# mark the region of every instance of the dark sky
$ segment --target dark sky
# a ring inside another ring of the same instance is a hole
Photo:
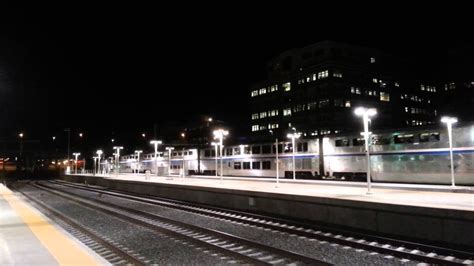
[[[472,63],[473,35],[469,18],[458,12],[455,19],[447,19],[443,13],[434,14],[424,9],[408,12],[404,9],[393,9],[390,15],[387,7],[372,11],[364,8],[342,10],[338,7],[286,6],[272,8],[252,6],[222,5],[192,5],[185,3],[175,7],[133,4],[89,4],[44,4],[31,6],[1,8],[0,31],[0,67],[6,70],[12,95],[9,101],[13,109],[11,121],[7,126],[10,136],[21,129],[38,139],[58,135],[67,126],[98,138],[108,138],[112,132],[128,132],[132,135],[144,130],[151,131],[154,122],[161,124],[167,121],[185,121],[192,115],[207,114],[240,126],[248,116],[246,111],[250,85],[265,78],[265,63],[280,52],[327,39],[378,48],[390,53],[410,58],[414,57],[437,73],[445,72],[451,54],[464,66]],[[469,60],[464,56],[466,51],[470,53]]]

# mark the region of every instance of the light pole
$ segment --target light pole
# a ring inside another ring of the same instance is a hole
[[[370,131],[369,133],[369,125],[370,117],[375,116],[377,113],[376,109],[374,108],[359,107],[354,110],[354,113],[358,116],[362,117],[363,121],[364,128],[364,132],[362,133],[364,136],[365,148],[366,152],[367,168],[367,185],[368,187],[367,194],[371,194],[371,163],[370,159],[369,142],[369,137],[371,133]]]
[[[299,138],[301,134],[299,133],[293,132],[295,133],[290,133],[286,136],[292,140],[292,146],[293,154],[292,158],[293,170],[293,180],[296,180],[296,173],[295,168],[296,170],[295,159],[295,154],[296,156],[295,150],[296,152],[295,140]]]
[[[140,172],[140,153],[144,152],[141,150],[135,150],[135,152],[137,155],[137,165],[138,163],[137,169],[138,167],[137,171],[137,174],[141,173]]]
[[[96,156],[92,157],[94,161],[93,170],[93,174],[95,177],[96,171],[96,161],[98,158],[99,157]]]
[[[149,142],[151,143],[150,144],[154,145],[154,147],[155,155],[154,153],[155,159],[154,157],[155,161],[155,168],[156,174],[158,177],[158,164],[157,160],[158,154],[158,147],[161,143],[162,145],[162,141],[158,140],[153,140]]]
[[[275,148],[276,166],[276,186],[278,189],[279,185],[279,155],[278,142],[278,138],[276,138],[275,141]],[[273,137],[274,133],[271,129],[270,132],[272,135]]]
[[[219,139],[220,151],[220,181],[222,184],[223,178],[223,138],[229,134],[230,133],[226,130],[220,129],[213,131],[214,137],[214,139]]]
[[[101,156],[103,153],[103,151],[101,150],[97,150],[96,154],[98,155],[97,159],[98,157],[97,169],[98,169],[97,173],[100,174],[100,166]]]
[[[453,155],[452,136],[452,126],[453,124],[458,122],[457,118],[445,116],[441,118],[441,122],[446,124],[448,132],[449,144],[450,159],[451,177],[451,186],[454,187],[455,187],[454,167],[453,159]]]
[[[215,148],[215,175],[217,178],[218,173],[217,175],[218,171],[217,172],[218,164],[218,149],[219,143],[215,142],[212,142],[211,145],[213,145]]]
[[[166,149],[168,152],[168,178],[166,179],[171,179],[171,153],[173,149],[174,151],[174,147],[166,147]]]
[[[19,155],[20,159],[22,157],[23,147],[23,139],[24,135],[23,133],[19,133],[18,136],[20,139],[20,148]]]
[[[119,159],[120,161],[120,150],[123,149],[123,146],[115,146],[112,148],[116,150],[115,157],[116,155],[116,174],[119,174],[119,170],[120,164]]]
[[[75,157],[75,173],[77,176],[77,166],[78,156],[81,154],[79,153],[73,153],[73,154]]]

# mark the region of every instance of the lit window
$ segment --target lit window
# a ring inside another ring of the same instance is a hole
[[[311,77],[308,76],[306,79],[306,82],[310,82],[311,81]]]
[[[333,73],[333,77],[342,78],[342,73],[338,71],[334,71]]]
[[[257,125],[252,125],[252,131],[255,132],[253,131],[258,131],[259,130],[259,126]]]
[[[291,83],[289,82],[285,83],[281,86],[284,88],[284,91],[290,91],[291,89]]]
[[[370,59],[370,63],[375,63],[375,61],[376,61],[374,57],[371,57]]]
[[[287,108],[283,110],[283,116],[291,116],[291,108]]]
[[[351,87],[351,94],[355,94],[355,88],[353,87]]]
[[[259,118],[259,114],[258,113],[254,113],[253,115],[252,113],[252,120],[255,120]]]
[[[345,107],[351,107],[351,102],[349,101],[345,101]]]
[[[420,87],[421,91],[425,91],[425,86],[422,84]]]
[[[405,112],[408,113],[409,111],[409,107],[405,107]]]
[[[267,126],[265,125],[260,125],[259,130],[266,130],[267,128]]]
[[[314,82],[317,78],[317,75],[316,74],[312,74],[312,79]]]
[[[356,94],[360,94],[359,95],[361,94],[361,90],[358,88],[356,88]]]
[[[260,89],[259,93],[260,95],[265,94],[266,94],[267,90],[266,88],[261,88],[263,89]]]
[[[396,81],[394,85],[396,86],[394,87],[399,87],[399,83],[397,82]]]
[[[386,92],[380,92],[380,101],[386,101],[386,102],[390,101],[390,94]]]
[[[260,114],[260,118],[263,118],[267,117],[267,112],[261,112]]]
[[[378,83],[378,79],[377,78],[373,78],[372,82],[373,80],[373,83]]]
[[[318,79],[320,79],[327,78],[329,75],[329,71],[327,70],[323,71],[322,71],[318,73]]]
[[[270,92],[273,92],[278,90],[278,85],[272,85],[270,88]]]
[[[259,95],[258,90],[255,90],[251,92],[251,97],[254,97]]]

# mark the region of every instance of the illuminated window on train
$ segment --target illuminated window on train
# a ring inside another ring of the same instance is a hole
[[[241,162],[234,162],[234,169],[239,170],[241,169]]]
[[[440,134],[437,132],[429,132],[427,133],[421,133],[419,137],[421,143],[422,142],[439,141],[440,139]]]
[[[372,135],[371,143],[374,145],[389,145],[390,143],[391,142],[389,137],[374,135],[373,137]]]
[[[365,145],[365,141],[364,138],[354,138],[353,141],[353,146],[361,146]]]
[[[343,139],[336,139],[335,142],[335,146],[338,147],[350,146],[350,142],[349,139],[345,138]]]
[[[253,162],[252,163],[252,169],[259,170],[260,170],[260,162],[259,161],[255,161]]]
[[[261,147],[259,146],[252,146],[252,154],[260,154],[261,152]]]
[[[263,161],[262,164],[262,169],[265,170],[271,169],[271,161]]]
[[[307,152],[308,150],[308,143],[306,142],[302,142],[304,143],[298,143],[297,146],[297,151],[300,152]]]
[[[250,166],[250,162],[243,162],[243,169],[251,169]]]
[[[267,154],[271,153],[271,145],[262,145],[262,154]]]
[[[412,134],[406,134],[404,135],[398,135],[394,136],[394,143],[399,144],[410,143],[414,143],[414,135]]]
[[[228,156],[232,156],[232,148],[227,148],[226,151],[226,155]]]
[[[240,147],[236,147],[238,148],[234,148],[234,155],[240,155],[241,154],[240,149]]]

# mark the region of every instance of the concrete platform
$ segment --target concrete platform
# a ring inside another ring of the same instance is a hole
[[[216,177],[197,178],[193,177],[175,177],[171,180],[167,177],[148,176],[128,174],[106,176],[64,176],[64,180],[99,185],[119,190],[160,196],[168,198],[272,215],[289,218],[315,222],[390,236],[408,238],[414,240],[474,250],[474,195],[469,187],[452,189],[448,186],[435,186],[391,184],[374,184],[371,195],[366,195],[365,183],[319,182],[300,181],[296,182],[281,181],[278,188],[273,180],[234,178],[225,178],[222,182]]]
[[[35,209],[25,202],[2,184],[0,185],[0,265],[98,265],[107,265],[108,263],[97,255],[91,250],[77,240],[61,229]]]

